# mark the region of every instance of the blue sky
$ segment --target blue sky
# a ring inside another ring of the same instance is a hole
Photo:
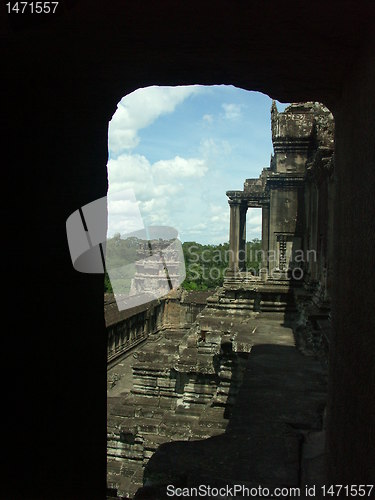
[[[110,238],[116,231],[122,234],[151,225],[167,225],[177,229],[181,240],[216,244],[228,241],[229,227],[229,208],[225,191],[242,189],[245,179],[259,176],[262,168],[268,166],[272,149],[270,122],[271,99],[264,94],[246,91],[230,86],[197,86],[176,87],[150,87],[138,90],[122,98],[109,125],[109,150],[108,173],[109,178],[108,207],[109,215],[108,234]],[[261,236],[261,210],[249,209],[247,216],[247,240]],[[279,111],[283,111],[287,104],[277,103]]]

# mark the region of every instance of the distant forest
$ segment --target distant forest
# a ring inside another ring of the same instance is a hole
[[[229,243],[225,243],[216,245],[204,245],[194,242],[186,242],[182,244],[185,262],[186,272],[186,277],[181,286],[187,290],[206,290],[215,288],[223,285],[225,271],[228,267],[229,263]],[[258,271],[261,263],[260,249],[261,251],[261,242],[258,238],[246,243],[246,268],[253,271],[256,275]]]
[[[196,242],[184,242],[182,245],[186,270],[186,277],[181,286],[186,290],[205,290],[212,289],[223,285],[225,271],[229,263],[229,243],[214,245],[209,244],[203,245]],[[137,259],[137,252],[138,242],[137,238],[130,238],[126,240],[121,239],[119,234],[115,234],[113,238],[108,239],[106,247],[106,261],[111,263],[111,268],[122,265],[125,263],[134,263]],[[260,256],[261,242],[258,238],[246,243],[246,268],[256,274],[259,270],[261,258]],[[104,290],[107,293],[113,293],[112,285],[107,273],[105,273]]]

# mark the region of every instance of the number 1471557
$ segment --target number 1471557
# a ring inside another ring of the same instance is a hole
[[[8,14],[14,13],[19,14],[29,13],[36,14],[50,14],[48,13],[54,14],[58,6],[59,2],[43,1],[38,1],[34,2],[8,2],[6,5]]]
[[[358,496],[361,497],[367,496],[370,497],[373,490],[374,486],[373,484],[361,485],[348,485],[334,484],[336,485],[323,486],[321,487],[323,496],[339,496],[352,497]]]

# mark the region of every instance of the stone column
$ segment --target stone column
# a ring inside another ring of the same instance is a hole
[[[239,267],[240,271],[246,271],[246,221],[247,205],[241,205],[240,208],[239,234]]]
[[[270,213],[270,208],[269,204],[264,204],[262,207],[262,264],[262,268],[268,272],[268,263],[269,241],[269,235]]]
[[[262,253],[261,274],[260,272],[261,277],[264,281],[267,279],[268,271],[268,254],[269,248],[270,214],[270,207],[268,203],[262,206]]]
[[[241,217],[240,212],[240,203],[236,201],[229,200],[230,210],[230,221],[229,244],[229,248],[230,252],[229,259],[229,271],[234,274],[237,274],[239,270],[239,259],[240,237],[240,221]]]

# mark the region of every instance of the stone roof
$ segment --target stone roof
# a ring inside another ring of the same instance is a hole
[[[106,327],[108,327],[125,320],[137,314],[147,310],[151,306],[155,305],[160,301],[156,299],[151,300],[146,303],[119,311],[114,295],[109,293],[104,293],[104,310]],[[197,291],[186,291],[179,288],[170,291],[167,295],[162,298],[167,299],[179,299],[182,303],[207,304],[207,298],[213,294],[215,290]]]
[[[120,311],[118,308],[114,295],[115,294],[107,294],[107,292],[104,296],[104,304],[105,322],[107,327],[125,320],[134,315],[144,311],[148,309],[151,305],[155,305],[158,301],[155,299],[146,303]]]
[[[214,290],[205,290],[203,291],[185,291],[183,295],[182,301],[186,303],[205,304],[207,303],[207,298],[211,296],[216,291]]]

